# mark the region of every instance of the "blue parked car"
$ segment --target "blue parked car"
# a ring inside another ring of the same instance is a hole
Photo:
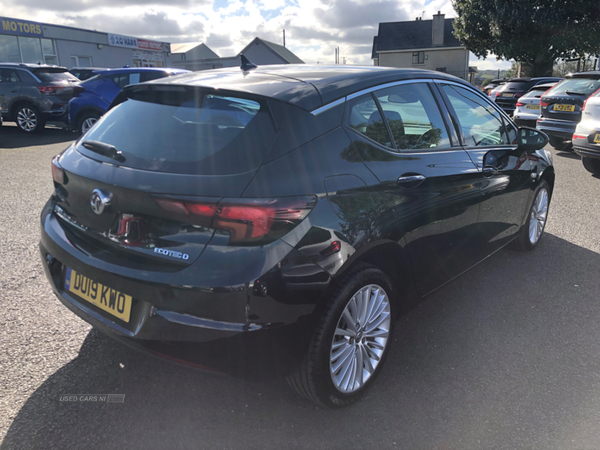
[[[113,101],[125,86],[188,72],[188,70],[167,68],[137,68],[130,68],[110,69],[94,71],[97,75],[83,82],[74,91],[74,96],[69,103],[69,126],[73,129],[77,129],[81,134],[85,134],[108,109]]]

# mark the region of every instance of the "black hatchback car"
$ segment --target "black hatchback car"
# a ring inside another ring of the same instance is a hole
[[[100,119],[96,126],[51,162],[55,191],[41,213],[41,257],[53,290],[66,307],[112,337],[149,354],[250,379],[285,376],[299,393],[320,404],[337,408],[355,401],[376,378],[390,348],[395,319],[426,295],[509,243],[525,251],[536,247],[544,230],[555,176],[544,133],[515,126],[506,114],[468,83],[439,72],[391,68],[291,65],[196,72],[126,87],[127,99]]]

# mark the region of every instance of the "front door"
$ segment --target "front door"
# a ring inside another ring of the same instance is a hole
[[[458,126],[466,151],[477,166],[483,173],[481,192],[482,197],[478,231],[482,236],[488,254],[501,247],[513,238],[523,224],[532,192],[531,187],[533,183],[532,168],[529,159],[530,155],[517,146],[517,131],[514,125],[506,118],[486,99],[465,87],[455,84],[439,83],[440,87],[446,103]]]
[[[477,261],[477,247],[472,239],[472,232],[477,223],[479,206],[481,173],[461,147],[453,130],[448,128],[444,121],[430,83],[414,82],[399,85],[361,96],[350,101],[347,122],[349,133],[364,162],[380,181],[379,188],[386,193],[395,211],[395,223],[389,225],[389,237],[401,243],[405,237],[414,270],[417,288],[421,296],[428,293],[467,269]]]

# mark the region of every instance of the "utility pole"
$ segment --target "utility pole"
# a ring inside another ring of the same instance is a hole
[[[285,29],[283,29],[283,46],[286,47],[285,33]]]

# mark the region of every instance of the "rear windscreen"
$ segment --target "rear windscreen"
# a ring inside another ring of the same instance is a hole
[[[191,90],[175,91],[158,95],[138,96],[139,100],[129,99],[111,110],[87,133],[79,144],[86,141],[98,141],[112,145],[123,154],[125,160],[121,165],[133,168],[153,171],[186,174],[210,174],[219,175],[245,172],[257,168],[270,149],[276,133],[272,118],[266,102],[226,96],[200,94]],[[97,154],[78,145],[78,151],[97,159]]]
[[[586,97],[590,95],[600,88],[600,80],[585,78],[569,78],[571,79],[566,79],[559,83],[545,95],[561,95],[565,94],[570,95],[581,95]]]
[[[76,81],[80,81],[74,75],[66,71],[48,71],[41,69],[39,69],[32,72],[43,82]]]
[[[503,90],[509,90],[526,91],[536,83],[533,81],[513,81],[505,84]]]

